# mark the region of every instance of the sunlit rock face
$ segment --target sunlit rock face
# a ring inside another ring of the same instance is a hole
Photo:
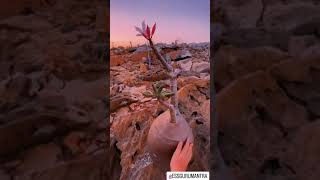
[[[121,171],[118,175],[121,180],[134,180],[165,179],[165,171],[169,169],[170,160],[176,145],[179,140],[185,140],[186,137],[193,136],[195,145],[193,155],[194,157],[189,166],[188,170],[208,170],[209,166],[209,141],[210,127],[209,118],[210,114],[209,105],[210,98],[209,94],[210,68],[205,65],[206,71],[199,72],[194,70],[191,67],[200,63],[209,64],[209,53],[208,44],[203,43],[199,44],[191,44],[187,46],[176,46],[172,47],[165,44],[159,44],[158,47],[162,47],[161,52],[177,56],[182,52],[187,52],[191,54],[183,59],[175,61],[174,66],[185,71],[183,75],[177,79],[178,89],[178,97],[181,123],[176,127],[170,123],[170,114],[168,110],[160,104],[155,98],[144,97],[142,93],[151,89],[152,82],[160,81],[166,84],[170,84],[170,82],[165,74],[160,62],[153,57],[150,69],[145,59],[147,53],[140,48],[138,52],[132,52],[128,49],[124,49],[120,51],[116,48],[110,51],[114,57],[122,57],[124,60],[119,65],[111,67],[110,78],[110,88],[112,103],[117,104],[119,99],[135,99],[135,101],[126,100],[126,105],[111,109],[114,111],[110,114],[111,130],[111,138],[112,146],[119,151],[119,155],[114,157],[120,157]],[[182,67],[181,61],[188,61],[190,68]]]

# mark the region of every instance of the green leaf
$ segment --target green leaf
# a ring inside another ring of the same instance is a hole
[[[169,91],[164,91],[160,94],[164,97],[170,97],[174,95],[174,93]]]
[[[143,95],[146,97],[154,97],[154,94],[152,92],[148,91],[147,92],[143,92]]]

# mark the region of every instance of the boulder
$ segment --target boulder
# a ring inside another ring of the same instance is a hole
[[[196,117],[200,115],[202,110],[201,109],[203,104],[209,97],[208,98],[204,92],[203,92],[204,90],[210,87],[203,88],[200,87],[195,84],[189,84],[179,89],[179,90],[177,94],[178,98],[179,106],[181,113],[182,113],[187,117],[189,117],[187,119],[191,120],[192,118],[190,117]]]
[[[182,49],[184,50],[178,50],[169,52],[167,55],[174,61],[178,61],[188,58],[192,57],[192,54],[186,49]]]
[[[287,143],[285,138],[287,133],[308,123],[308,115],[305,107],[298,104],[287,96],[270,74],[259,71],[237,79],[224,89],[218,94],[216,106],[217,108],[218,124],[220,131],[223,135],[221,142],[222,151],[227,161],[237,160],[240,166],[252,167],[249,169],[241,168],[241,171],[237,172],[236,176],[241,179],[250,176],[258,178],[261,177],[260,170],[267,168],[264,164],[270,161],[264,157],[274,157],[278,159],[284,156],[277,154],[282,149],[286,149]],[[285,173],[289,177],[294,175],[289,171],[287,167],[281,163],[280,168],[278,173]],[[239,153],[235,154],[233,149],[237,147]],[[246,159],[255,159],[247,163]],[[239,167],[236,165],[230,165],[234,167]]]
[[[288,54],[280,50],[273,47],[268,47],[246,48],[240,48],[229,46],[225,46],[220,49],[215,56],[216,61],[216,78],[217,90],[218,92],[225,87],[231,82],[236,79],[243,76],[259,70],[265,70],[271,66],[272,64],[276,64],[288,58]]]
[[[193,76],[188,76],[186,77],[182,77],[178,78],[177,82],[178,84],[178,88],[180,89],[185,86],[192,84],[193,84],[198,87],[203,88],[207,88],[205,89],[209,88],[209,82],[210,84],[209,80],[205,79],[203,79]]]
[[[192,71],[199,73],[210,72],[210,63],[208,62],[196,62],[198,63],[193,63],[192,67]]]
[[[129,175],[132,170],[131,168],[134,163],[135,157],[144,153],[144,149],[147,136],[150,126],[153,120],[153,109],[146,109],[139,112],[135,112],[131,113],[126,116],[116,117],[117,118],[114,122],[111,127],[111,132],[117,142],[117,146],[121,153],[121,164],[122,170],[120,179],[125,179],[129,178]]]

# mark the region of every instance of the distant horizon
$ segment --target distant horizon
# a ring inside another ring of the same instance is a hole
[[[110,40],[110,48],[117,47],[121,47],[119,46],[126,47],[130,47],[130,42],[128,43],[124,43],[124,44],[112,42]],[[184,43],[188,44],[197,43],[195,44],[206,43],[210,43],[210,41],[206,41],[192,42],[187,42],[179,41],[178,44],[184,44]],[[132,47],[142,46],[149,43],[145,42],[143,43],[135,43],[137,44],[132,43]],[[155,45],[160,44],[171,44],[175,42],[163,42],[159,41],[161,42],[155,42]]]
[[[141,45],[145,44],[147,41],[141,36],[137,37],[134,27],[135,26],[141,27],[141,22],[144,21],[151,26],[156,22],[157,24],[157,29],[153,39],[155,43],[165,43],[170,44],[176,40],[185,43],[191,43],[210,42],[210,0],[189,0],[187,4],[184,0],[174,0],[176,1],[164,0],[153,1],[145,0],[136,1],[128,0],[111,0],[110,9],[110,47],[122,46],[126,47],[130,46],[130,42],[132,42],[132,46]]]

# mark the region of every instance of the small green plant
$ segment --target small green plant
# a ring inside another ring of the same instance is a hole
[[[170,97],[174,95],[174,93],[169,90],[165,88],[167,86],[164,84],[159,82],[152,84],[153,91],[148,91],[143,93],[144,96],[149,97],[156,98],[160,100],[165,100]]]

